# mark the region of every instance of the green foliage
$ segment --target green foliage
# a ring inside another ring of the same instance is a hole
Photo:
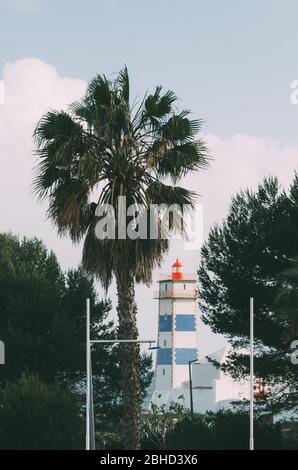
[[[193,420],[187,417],[177,423],[173,430],[169,433],[168,440],[168,449],[183,450],[191,449],[202,450],[249,450],[249,415],[242,413],[224,412],[220,412],[203,416],[196,415]],[[255,446],[256,450],[260,450],[279,449],[283,448],[283,440],[281,430],[279,426],[265,423],[258,419],[255,423]]]
[[[42,242],[36,239],[19,239],[11,234],[0,234],[0,326],[1,338],[6,346],[6,364],[0,368],[1,380],[17,381],[25,369],[37,374],[48,383],[55,383],[67,386],[78,393],[84,402],[86,358],[85,354],[86,328],[85,303],[88,296],[91,300],[91,334],[93,338],[112,339],[116,337],[116,329],[109,319],[111,305],[109,301],[99,301],[92,280],[84,275],[81,269],[71,270],[65,274],[61,270],[54,254],[48,252]],[[118,347],[95,346],[92,354],[94,378],[94,396],[95,408],[102,422],[112,419],[118,420],[122,409],[122,395],[119,370],[120,352]],[[141,385],[143,397],[152,377],[151,369],[152,365],[151,357],[144,354],[141,358]]]
[[[9,383],[0,390],[0,449],[5,450],[65,450],[82,449],[84,445],[84,423],[80,413],[80,406],[76,396],[70,392],[62,389],[56,385],[49,385],[39,379],[37,375],[23,374],[17,382],[12,384]]]
[[[108,315],[111,307],[108,301],[98,301],[92,280],[87,278],[80,269],[70,271],[64,274],[61,270],[54,254],[48,252],[42,242],[36,239],[26,239],[20,240],[11,234],[0,234],[0,324],[1,336],[6,345],[6,365],[1,368],[2,377],[6,379],[18,379],[24,369],[36,372],[46,381],[51,382],[60,379],[76,380],[76,374],[85,370],[85,305],[86,297],[90,297],[92,306],[92,334],[108,337],[114,334],[113,329],[113,323],[107,320]]]
[[[120,369],[121,359],[121,349],[115,346],[110,353],[105,357],[102,352],[94,350],[93,355],[93,374],[94,406],[97,417],[97,429],[109,430],[112,432],[117,431],[121,433],[123,429],[124,425],[123,419],[124,409],[123,393],[122,386]],[[152,357],[145,353],[140,355],[140,378],[141,400],[145,400],[146,390],[150,384],[153,376],[152,365]]]
[[[282,287],[279,290],[274,305],[274,309],[277,319],[278,319],[286,323],[288,327],[284,337],[285,341],[291,342],[294,338],[298,338],[298,259],[296,259],[292,264],[290,268],[282,272],[281,276],[284,282]]]
[[[170,434],[175,427],[177,422],[179,422],[186,416],[187,412],[182,404],[178,402],[171,402],[168,408],[165,404],[159,406],[153,403],[151,405],[150,411],[146,414],[142,416],[142,449],[154,449],[158,450],[170,448],[168,443]],[[183,398],[183,396],[178,398]]]
[[[192,421],[188,415],[182,421],[177,422],[176,426],[171,430],[168,436],[168,449],[177,450],[183,449],[184,450],[207,450],[216,449],[216,443],[214,431],[209,421],[204,418],[206,417],[194,416]]]
[[[280,423],[280,424],[284,438],[284,448],[288,450],[298,450],[298,424],[297,420],[293,419],[287,421],[285,420]]]
[[[165,405],[158,406],[154,405],[148,413],[142,416],[142,437],[141,450],[249,450],[249,413],[243,412],[221,411],[204,415],[194,415],[192,420],[188,411],[179,403],[171,402],[168,412]],[[270,419],[263,417],[254,420],[255,450],[264,450],[293,449],[297,447],[293,439],[294,433],[291,428],[290,436],[284,437],[284,433],[280,424],[273,424]],[[123,441],[120,435],[109,433],[101,436],[100,447],[110,450],[123,448]],[[289,423],[284,424],[288,431]]]
[[[297,333],[297,309],[291,310],[297,303],[297,276],[293,274],[297,268],[298,242],[298,179],[296,175],[288,194],[280,190],[277,178],[266,178],[256,192],[243,191],[234,197],[227,218],[221,226],[215,226],[210,232],[208,240],[202,249],[202,260],[199,272],[200,288],[200,305],[205,323],[209,325],[214,332],[224,334],[234,346],[244,348],[248,345],[249,333],[249,297],[255,297],[255,367],[256,375],[265,379],[268,389],[266,404],[268,408],[277,410],[297,406],[298,397],[297,392],[298,369],[290,362],[290,343]],[[246,353],[234,350],[221,368],[236,377],[246,377],[249,370],[249,358]]]
[[[101,450],[123,450],[125,447],[125,441],[124,434],[119,431],[117,432],[119,433],[113,432],[105,432],[97,433],[96,438],[96,449]]]

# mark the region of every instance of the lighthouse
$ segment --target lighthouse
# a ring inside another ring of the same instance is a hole
[[[158,300],[159,304],[158,309],[158,346],[155,377],[155,391],[162,392],[182,388],[189,379],[189,362],[198,359],[197,303],[196,298],[196,275],[184,274],[183,265],[177,258],[172,267],[172,271],[170,275],[162,276],[159,281],[159,289],[155,296]]]
[[[148,393],[149,397],[146,409],[150,409],[151,404],[166,406],[167,410],[171,410],[171,404],[178,402],[186,408],[191,409],[191,395],[193,399],[193,409],[195,413],[205,413],[209,411],[214,412],[218,409],[229,407],[234,401],[244,397],[248,397],[248,383],[241,384],[237,383],[230,377],[220,372],[219,368],[214,366],[199,348],[199,333],[198,328],[199,314],[196,285],[196,275],[185,273],[181,262],[177,258],[172,267],[171,273],[161,276],[159,282],[159,288],[155,295],[158,300],[158,344],[155,373],[152,387]],[[224,362],[227,352],[227,348],[223,347],[207,356],[219,363]],[[190,370],[192,374],[192,381],[190,386]]]

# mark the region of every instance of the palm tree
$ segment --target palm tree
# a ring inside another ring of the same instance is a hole
[[[193,204],[195,194],[175,184],[188,172],[203,168],[207,163],[206,149],[203,141],[196,138],[201,126],[201,121],[189,119],[189,111],[183,110],[179,112],[176,107],[177,98],[172,91],[163,91],[161,86],[157,86],[153,94],[148,94],[138,103],[130,103],[129,78],[126,66],[113,81],[99,74],[90,83],[83,99],[70,105],[69,112],[59,111],[50,111],[43,116],[38,124],[34,134],[38,159],[34,184],[36,194],[41,198],[47,198],[49,202],[48,216],[57,226],[60,234],[69,234],[74,243],[84,240],[82,264],[85,270],[98,278],[107,290],[114,275],[116,281],[118,298],[117,312],[119,321],[118,334],[120,339],[136,339],[138,335],[136,320],[137,310],[135,299],[135,282],[150,283],[153,269],[161,264],[163,255],[168,248],[168,239],[158,238],[154,240],[147,239],[98,239],[94,233],[98,218],[95,212],[97,205],[111,204],[115,210],[119,209],[118,196],[126,196],[127,205],[136,204],[148,211],[150,204]],[[140,426],[140,404],[139,369],[140,353],[138,344],[122,344],[122,374],[125,430],[127,448],[135,449],[139,448]]]

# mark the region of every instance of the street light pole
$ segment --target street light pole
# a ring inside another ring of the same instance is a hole
[[[86,450],[90,450],[90,408],[91,386],[91,361],[90,334],[90,300],[88,297],[86,300]]]
[[[250,301],[250,430],[249,449],[254,451],[254,300],[251,296]]]
[[[157,342],[154,340],[133,340],[129,339],[115,340],[90,340],[90,299],[87,299],[86,302],[86,347],[86,373],[87,377],[86,398],[86,450],[95,450],[94,416],[93,399],[92,378],[91,355],[91,350],[92,344],[111,344],[128,343],[149,344],[149,349],[159,349],[159,346],[153,347],[151,345]],[[90,447],[90,443],[92,444]]]

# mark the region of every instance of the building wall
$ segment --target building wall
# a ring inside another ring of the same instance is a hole
[[[170,332],[160,332],[159,335],[159,341],[158,343],[161,348],[172,348],[173,344],[173,338],[171,330]]]
[[[220,379],[220,370],[212,364],[207,362],[205,363],[193,364],[192,369],[192,373],[193,385],[194,387],[207,386],[212,387],[216,379]]]
[[[196,314],[197,312],[196,306],[195,303],[196,303],[193,299],[189,298],[191,299],[175,299],[174,302],[174,313],[177,314],[187,314],[191,313]]]
[[[173,307],[171,298],[159,298],[158,337],[158,344],[160,349],[157,350],[156,367],[155,388],[161,391],[172,389],[173,363]],[[161,282],[159,288],[160,292],[164,292],[172,289],[171,282]]]
[[[174,282],[173,290],[174,294],[173,305],[173,313],[174,317],[173,332],[174,367],[173,374],[173,388],[178,388],[182,386],[183,382],[189,380],[189,361],[194,360],[198,358],[198,338],[196,301],[194,297],[195,293],[195,282]],[[175,298],[175,295],[179,295],[183,298]],[[185,295],[185,299],[181,296]]]
[[[172,299],[170,298],[161,298],[163,299],[159,299],[159,314],[161,315],[170,314],[174,313],[172,311]]]
[[[185,294],[186,297],[195,291],[196,282],[190,281],[173,281],[173,292],[175,295],[179,295],[178,294],[183,296]]]
[[[189,348],[193,349],[194,348],[198,349],[197,346],[197,339],[195,335],[191,335],[187,332],[183,332],[179,335],[175,335],[173,342],[174,349],[181,348],[185,348],[186,344]]]

